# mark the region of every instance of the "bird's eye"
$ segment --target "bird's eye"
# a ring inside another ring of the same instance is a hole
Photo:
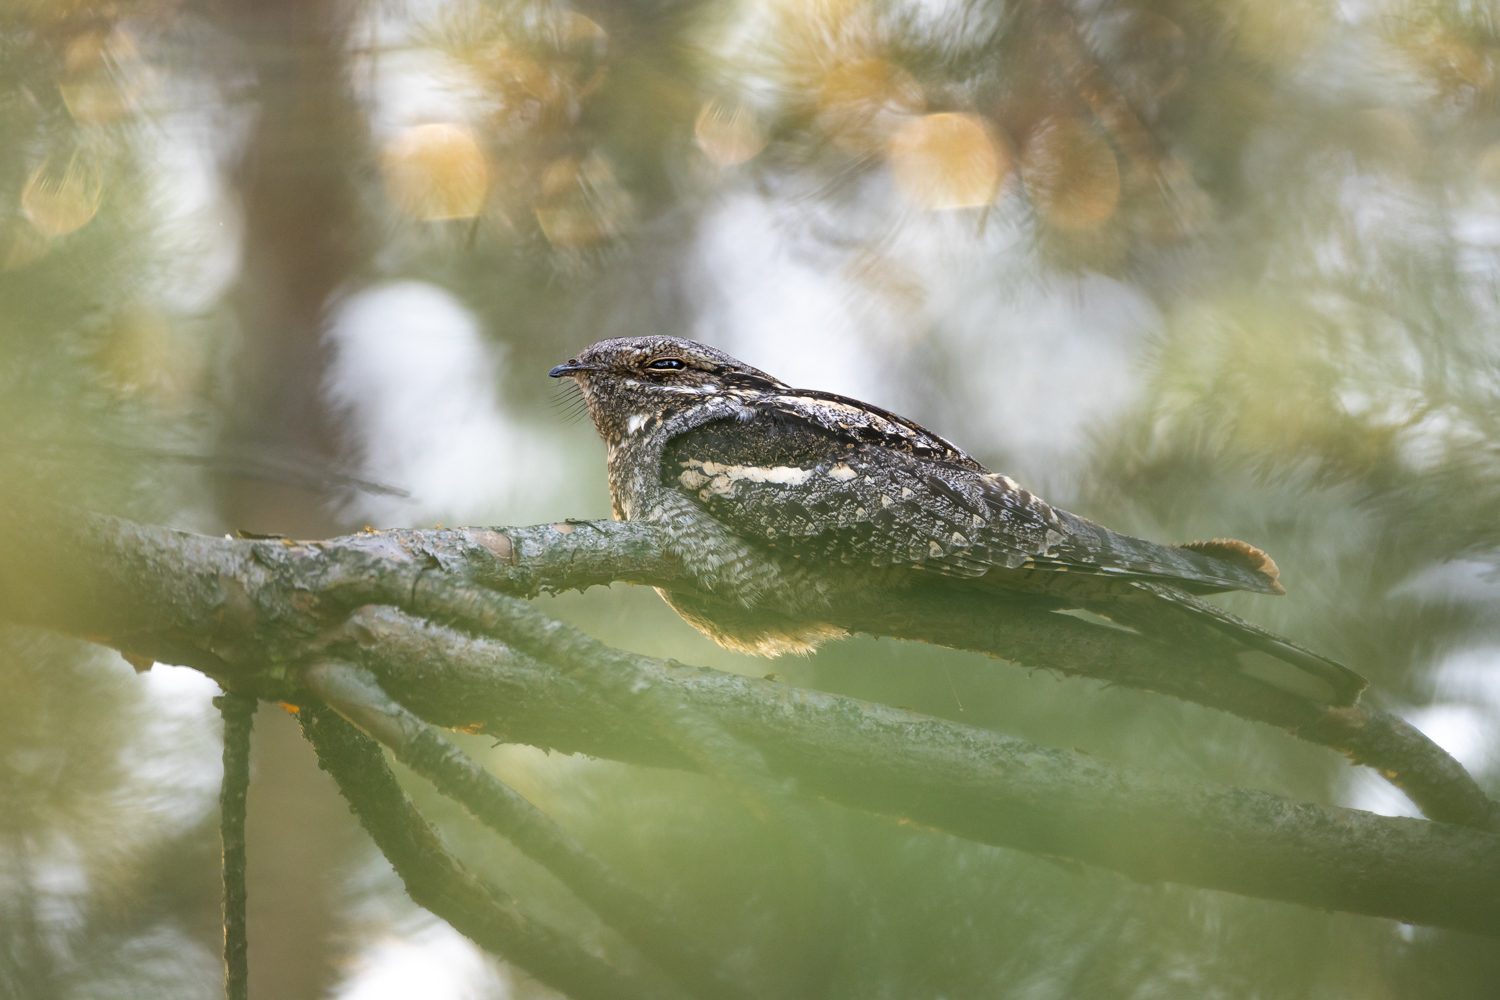
[[[650,362],[645,366],[649,369],[658,370],[681,370],[687,368],[686,364],[682,360],[674,358],[659,358]]]

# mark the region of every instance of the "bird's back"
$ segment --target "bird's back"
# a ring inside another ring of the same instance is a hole
[[[1052,506],[913,421],[856,399],[790,387],[711,348],[671,338],[604,341],[552,372],[580,378],[596,425],[610,446],[610,483],[618,515],[666,524],[700,590],[663,595],[691,622],[728,646],[762,652],[805,649],[839,630],[825,623],[827,612],[841,601],[940,580],[1045,610],[1086,609],[1155,638],[1174,641],[1192,633],[1271,657],[1314,680],[1297,692],[1320,701],[1348,703],[1365,684],[1358,674],[1201,601],[1195,596],[1233,590],[1283,594],[1274,561],[1254,546],[1230,538],[1172,546],[1121,534]]]

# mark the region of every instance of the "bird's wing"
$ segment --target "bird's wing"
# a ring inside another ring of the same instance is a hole
[[[906,566],[952,576],[979,577],[997,570],[1030,571],[1035,578],[1070,572],[1120,578],[1166,581],[1198,593],[1238,589],[1280,594],[1271,562],[1245,543],[1204,543],[1208,551],[1162,545],[1118,534],[1048,505],[1006,477],[990,473],[952,445],[910,421],[854,401],[824,393],[792,392],[762,398],[737,417],[710,422],[671,438],[663,454],[662,483],[681,491],[741,536],[795,557],[870,567]],[[1265,562],[1266,570],[1252,557],[1237,558],[1236,544]]]

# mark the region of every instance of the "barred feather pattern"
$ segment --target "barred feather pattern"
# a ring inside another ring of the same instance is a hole
[[[973,582],[973,586],[1041,599],[1043,607],[1086,609],[1163,636],[1197,628],[1278,659],[1317,679],[1299,692],[1322,701],[1350,702],[1365,682],[1354,672],[1204,603],[1193,596],[1231,590],[1283,594],[1274,561],[1252,545],[1229,538],[1174,547],[1124,535],[1052,506],[914,422],[878,407],[831,393],[796,389],[707,346],[664,336],[601,342],[552,372],[577,377],[608,452],[609,480],[617,518],[652,520],[669,528],[675,549],[708,593],[662,593],[685,618],[726,646],[766,654],[806,650],[840,631],[818,617],[835,600],[871,590],[903,588],[932,575]]]

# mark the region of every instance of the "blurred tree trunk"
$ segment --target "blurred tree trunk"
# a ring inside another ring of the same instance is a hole
[[[367,250],[354,180],[368,148],[364,119],[349,87],[345,43],[356,6],[346,0],[230,0],[224,7],[236,35],[247,45],[256,74],[253,96],[259,110],[254,132],[235,179],[241,196],[245,229],[241,277],[234,298],[241,338],[235,400],[226,429],[226,443],[332,460],[336,450],[334,429],[322,405],[320,387],[324,365],[322,329],[329,300],[359,267]],[[222,493],[221,507],[231,527],[300,535],[334,527],[318,498],[298,488],[237,480]]]
[[[359,265],[365,250],[354,180],[366,148],[365,121],[349,87],[345,42],[358,7],[349,0],[226,0],[219,9],[231,32],[246,45],[255,74],[256,123],[235,178],[244,214],[243,263],[234,301],[241,338],[233,406],[227,417],[222,445],[227,451],[244,448],[314,461],[334,458],[337,443],[319,392],[324,366],[322,331],[327,304]],[[355,824],[328,791],[332,786],[292,721],[264,712],[256,732],[248,837],[249,939],[252,996],[298,1000],[325,996],[333,977],[339,859],[350,847]],[[233,478],[220,489],[220,507],[226,529],[323,534],[334,526],[323,498],[297,486]]]

